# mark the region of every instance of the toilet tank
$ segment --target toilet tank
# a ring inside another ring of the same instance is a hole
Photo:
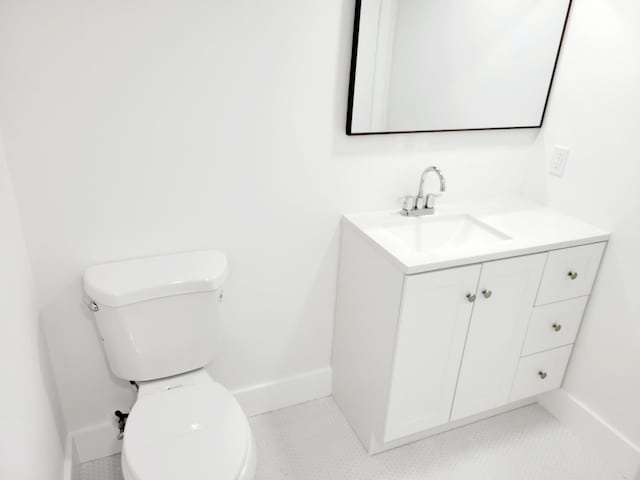
[[[144,381],[167,377],[204,367],[214,359],[217,353],[216,342],[218,338],[219,308],[222,297],[221,289],[228,272],[226,256],[219,251],[210,250],[128,260],[89,267],[83,277],[85,292],[95,304],[93,308],[109,365],[115,375],[125,380]]]

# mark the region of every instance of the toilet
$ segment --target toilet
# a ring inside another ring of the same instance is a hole
[[[252,480],[255,472],[256,446],[247,418],[233,395],[210,377],[204,368],[215,359],[220,339],[218,327],[222,288],[228,273],[227,259],[222,252],[211,250],[137,259],[93,266],[84,273],[84,287],[95,317],[110,368],[117,377],[134,382],[138,388],[138,395],[127,420],[122,447],[122,467],[125,480]]]

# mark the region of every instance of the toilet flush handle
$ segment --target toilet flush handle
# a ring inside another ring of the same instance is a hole
[[[97,312],[99,311],[99,307],[96,302],[92,300],[89,298],[88,300],[87,298],[85,305],[89,311],[90,310],[92,312]]]

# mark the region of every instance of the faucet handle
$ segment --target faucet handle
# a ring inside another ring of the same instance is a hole
[[[443,195],[440,193],[431,193],[426,195],[425,204],[425,208],[429,208],[430,209],[434,208],[434,206],[435,198],[439,198]]]
[[[414,209],[416,205],[416,201],[415,197],[408,195],[404,197],[403,208],[403,210],[408,211],[410,211]]]

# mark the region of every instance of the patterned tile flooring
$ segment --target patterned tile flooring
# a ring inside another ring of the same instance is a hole
[[[258,446],[258,466],[255,480],[469,480],[618,480],[622,478],[581,440],[538,405],[528,406],[374,456],[367,455],[332,399],[326,398],[254,417],[250,421]],[[121,480],[120,455],[81,464],[81,480]]]

